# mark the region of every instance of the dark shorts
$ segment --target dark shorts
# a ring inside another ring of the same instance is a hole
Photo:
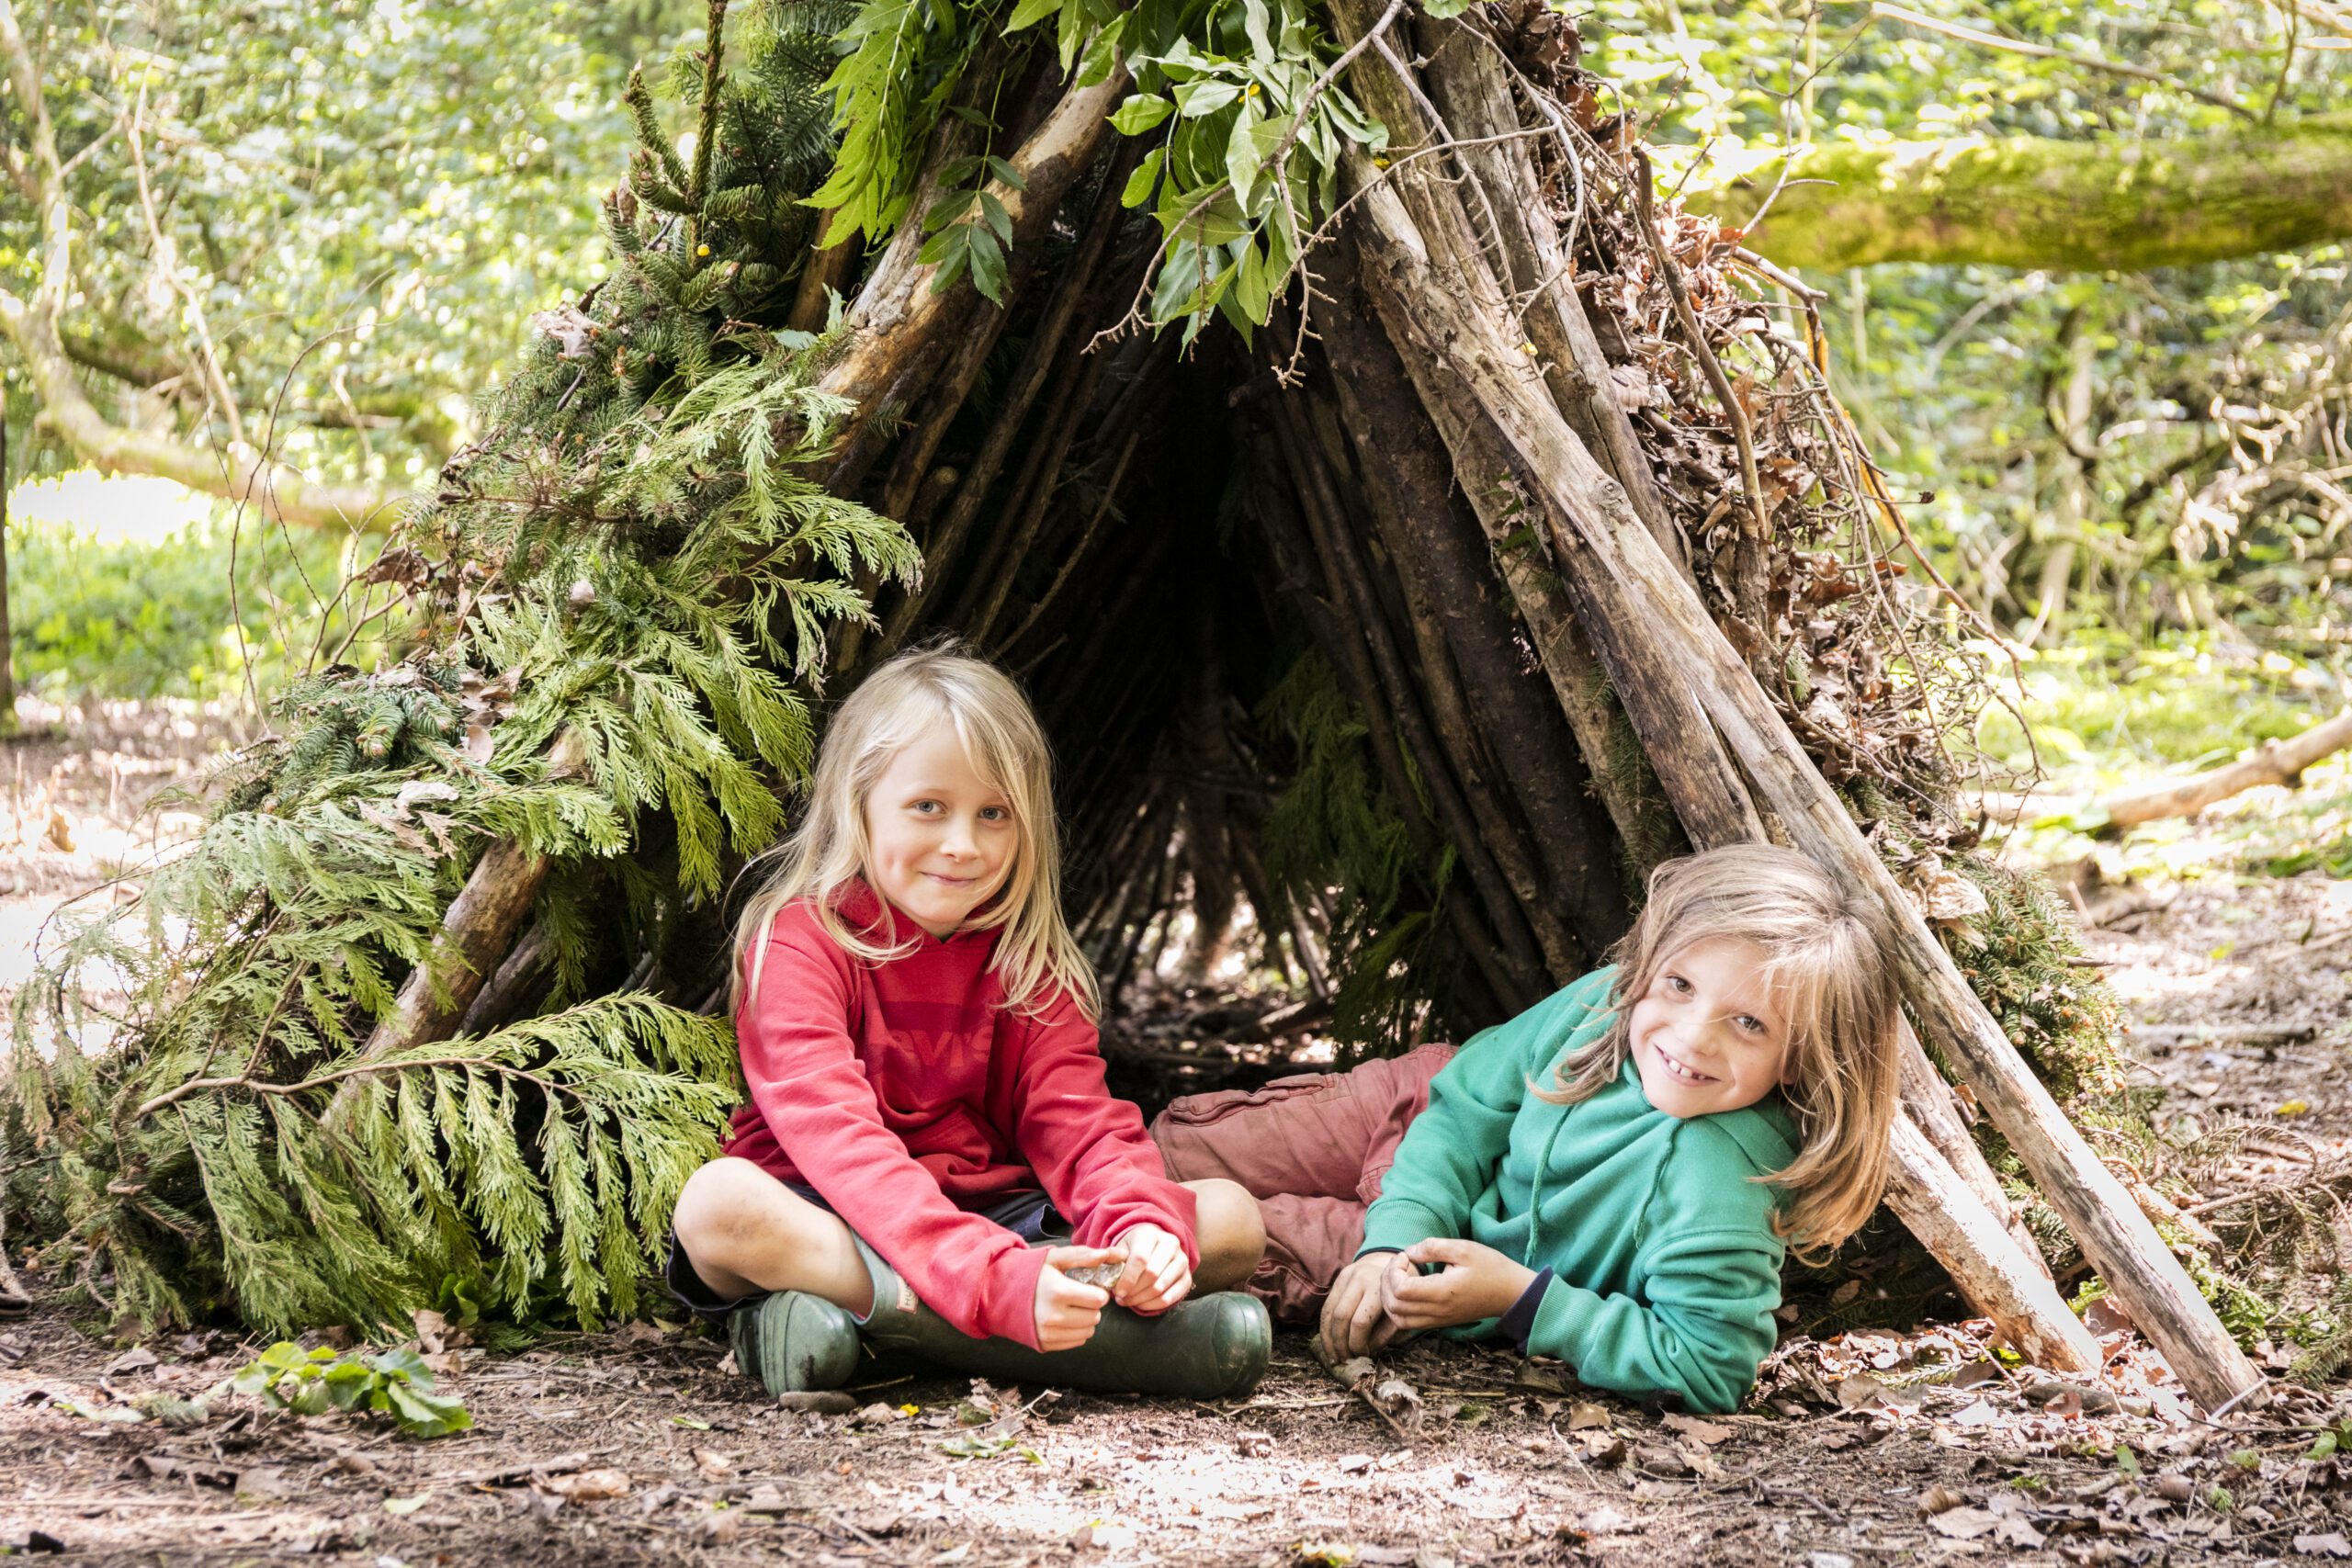
[[[1034,1246],[1067,1237],[1072,1229],[1042,1190],[1011,1193],[972,1212],[1012,1233],[1025,1243]],[[737,1308],[774,1292],[762,1292],[731,1300],[721,1299],[695,1272],[673,1231],[670,1241],[663,1281],[671,1294],[695,1317],[709,1322],[720,1322]],[[798,1197],[831,1213],[832,1207],[812,1186],[788,1181],[783,1184]]]

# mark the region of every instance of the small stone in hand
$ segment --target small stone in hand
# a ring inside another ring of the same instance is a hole
[[[1125,1270],[1125,1265],[1123,1261],[1068,1269],[1063,1271],[1066,1277],[1078,1283],[1095,1286],[1107,1291],[1114,1285]]]

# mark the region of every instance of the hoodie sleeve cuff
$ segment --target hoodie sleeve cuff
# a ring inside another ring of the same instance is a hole
[[[1035,1310],[1036,1285],[1046,1265],[1047,1247],[1023,1247],[1006,1253],[991,1270],[990,1288],[983,1307],[980,1337],[993,1337],[1012,1340],[1032,1349],[1039,1348]]]
[[[1526,1352],[1528,1340],[1533,1330],[1538,1311],[1554,1280],[1554,1270],[1547,1267],[1539,1272],[1511,1306],[1496,1321],[1496,1330],[1517,1345],[1522,1353]]]

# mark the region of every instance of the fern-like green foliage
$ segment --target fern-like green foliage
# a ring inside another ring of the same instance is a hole
[[[275,731],[219,771],[202,838],[121,900],[60,921],[17,1006],[0,1109],[7,1235],[40,1245],[116,1317],[158,1326],[220,1314],[281,1334],[336,1322],[376,1332],[454,1294],[514,1322],[627,1314],[682,1181],[708,1156],[738,1089],[730,1031],[605,974],[614,900],[649,929],[716,893],[723,857],[772,842],[812,750],[808,701],[832,624],[868,614],[856,580],[910,581],[922,558],[898,525],[805,479],[847,407],[816,389],[832,344],[786,328],[792,281],[830,151],[829,35],[842,15],[821,6],[760,5],[733,42],[701,205],[642,79],[628,91],[641,145],[604,212],[614,272],[589,298],[541,314],[531,350],[489,406],[486,425],[372,571],[413,592],[424,634],[410,657],[385,670],[320,669],[276,695]],[[494,843],[551,867],[534,916],[554,977],[519,1022],[410,1047],[372,1037],[418,974],[447,999],[445,916],[469,872]]]

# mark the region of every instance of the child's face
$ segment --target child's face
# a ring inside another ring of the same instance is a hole
[[[954,730],[944,727],[903,747],[890,761],[867,795],[865,810],[868,847],[867,878],[878,893],[934,937],[945,938],[1002,887],[1013,864],[1020,837],[1010,802],[976,773]]]
[[[1668,955],[1648,990],[1634,1006],[1629,1025],[1633,1052],[1645,1096],[1654,1108],[1679,1119],[1747,1108],[1761,1100],[1783,1081],[1788,1055],[1788,1021],[1760,974],[1766,954],[1752,942],[1719,938],[1684,947]]]

